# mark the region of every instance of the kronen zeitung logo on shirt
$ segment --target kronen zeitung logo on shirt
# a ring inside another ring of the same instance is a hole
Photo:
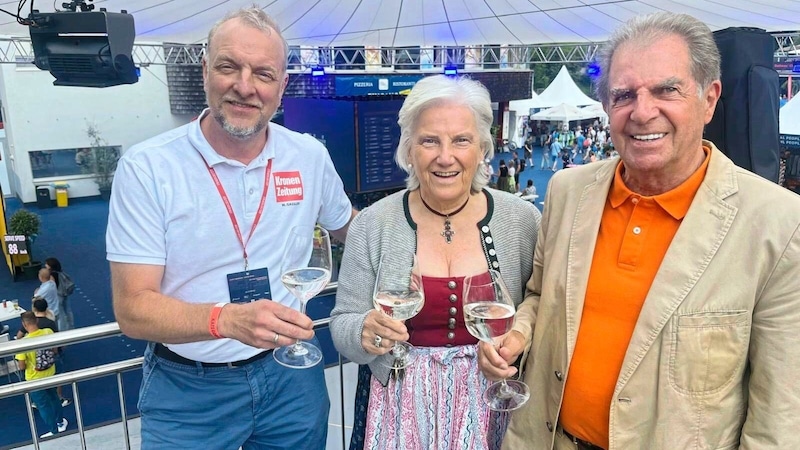
[[[286,172],[275,172],[273,176],[275,185],[276,197],[276,201],[280,203],[285,202],[290,202],[303,200],[303,185],[300,173],[299,171],[288,171]]]

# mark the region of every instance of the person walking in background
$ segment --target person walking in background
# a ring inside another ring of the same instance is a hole
[[[37,327],[41,330],[48,329],[55,333],[60,330],[56,322],[48,316],[48,306],[47,301],[40,297],[35,297],[32,303],[32,311],[37,320]],[[63,394],[63,386],[57,386],[57,394],[62,407],[66,407],[72,403],[70,399],[66,398]],[[16,335],[16,339],[21,339],[29,333],[23,325]],[[57,357],[56,364],[61,364],[61,358]],[[57,349],[57,353],[61,353],[60,349]]]
[[[230,12],[210,30],[202,68],[208,108],[193,122],[131,147],[119,161],[113,186],[106,239],[111,270],[114,312],[121,329],[128,337],[150,341],[145,351],[140,399],[142,449],[182,449],[200,446],[215,449],[323,449],[326,444],[329,403],[322,364],[300,370],[284,367],[274,359],[271,349],[314,338],[312,319],[298,311],[298,301],[281,283],[281,264],[289,231],[296,226],[323,226],[342,243],[354,211],[326,148],[312,136],[296,133],[270,121],[278,107],[287,84],[288,47],[277,23],[256,6]]]
[[[74,329],[74,315],[70,304],[68,298],[72,293],[74,289],[74,284],[71,278],[67,274],[63,272],[60,261],[53,257],[45,259],[45,267],[50,271],[51,277],[56,286],[56,291],[59,304],[57,308],[60,312],[58,317],[60,321],[58,325],[60,331],[64,331]]]
[[[492,113],[489,93],[483,85],[467,78],[453,78],[441,75],[425,77],[414,86],[398,114],[401,136],[395,159],[408,174],[406,189],[374,203],[353,220],[345,249],[330,329],[336,348],[349,360],[370,366],[365,380],[361,376],[356,411],[366,411],[366,417],[355,419],[353,441],[359,440],[359,430],[365,429],[364,448],[409,449],[495,449],[503,436],[507,415],[490,411],[480,398],[488,383],[479,372],[475,355],[477,339],[466,330],[461,299],[465,275],[483,275],[491,281],[489,269],[501,270],[515,303],[522,300],[525,281],[530,277],[533,251],[541,215],[532,204],[507,193],[488,189],[482,160],[493,157],[491,133]],[[418,314],[404,323],[373,308],[373,293],[380,261],[410,270],[416,253],[425,302]],[[415,362],[406,368],[403,376],[392,376],[392,343],[407,339],[414,347]]]
[[[54,316],[54,320],[58,323],[61,316],[61,311],[59,308],[59,303],[56,285],[49,269],[42,267],[38,273],[38,278],[41,284],[34,291],[34,297],[40,297],[46,300],[48,307]]]
[[[703,139],[703,127],[711,120],[723,87],[720,81],[720,55],[709,27],[692,16],[663,12],[633,18],[616,31],[599,54],[600,74],[596,90],[610,119],[613,143],[620,156],[557,173],[551,180],[527,297],[518,310],[515,326],[498,348],[481,344],[479,360],[486,376],[493,379],[517,373],[510,364],[523,352],[524,381],[539,393],[513,414],[503,445],[504,449],[798,449],[800,444],[800,394],[794,382],[800,375],[800,348],[797,344],[797,325],[800,321],[800,197],[736,165],[711,142]]]
[[[68,425],[67,419],[63,417],[62,405],[55,387],[29,393],[31,400],[35,405],[48,429],[40,438],[46,438],[65,431]],[[54,362],[49,362],[49,366],[42,362],[42,356],[47,350],[32,351],[15,355],[19,369],[24,371],[26,381],[30,381],[54,376],[56,370]],[[22,325],[27,333],[22,339],[29,339],[52,334],[53,330],[46,328],[40,329],[38,325],[39,319],[33,312],[28,311],[21,314]]]
[[[551,134],[542,134],[542,158],[540,166],[540,170],[551,169],[551,157],[550,159],[551,150],[550,148],[553,141]]]

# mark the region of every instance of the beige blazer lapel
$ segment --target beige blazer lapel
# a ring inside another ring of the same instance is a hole
[[[578,201],[571,227],[566,270],[567,271],[565,291],[566,295],[567,356],[570,361],[574,351],[583,310],[590,271],[601,219],[610,187],[613,180],[616,167],[616,163],[607,163],[595,173],[595,180],[585,186]]]
[[[665,325],[705,272],[730,229],[738,209],[725,201],[726,197],[739,190],[735,180],[734,167],[730,161],[713,156],[720,151],[714,149],[706,175],[663,260],[645,300],[625,356],[616,388],[617,394],[634,373],[642,359],[660,335]]]

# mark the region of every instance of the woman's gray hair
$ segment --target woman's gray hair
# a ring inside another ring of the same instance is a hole
[[[239,19],[247,25],[262,31],[267,34],[276,33],[283,44],[284,57],[283,73],[287,71],[288,65],[289,46],[282,34],[279,26],[273,19],[258,6],[254,5],[229,12],[212,27],[209,31],[207,39],[207,51],[210,51],[212,39],[221,25],[226,22],[233,19]]]
[[[598,53],[598,61],[600,68],[600,75],[595,86],[595,91],[598,97],[604,105],[609,105],[609,71],[615,51],[622,45],[631,42],[637,45],[646,46],[658,39],[670,35],[678,35],[686,42],[690,60],[690,70],[695,81],[698,86],[698,96],[701,96],[711,83],[720,78],[720,53],[708,26],[692,16],[667,12],[660,12],[633,18],[615,31],[606,44]]]
[[[494,154],[494,145],[491,133],[493,118],[489,91],[480,82],[464,77],[452,77],[440,75],[426,77],[416,83],[400,109],[398,122],[401,131],[400,140],[394,159],[401,169],[407,172],[406,185],[409,190],[419,189],[420,183],[413,169],[409,165],[413,134],[420,116],[426,109],[443,103],[467,106],[474,115],[479,137],[479,145],[482,152],[479,164],[472,181],[471,190],[476,193],[488,184],[490,176],[484,165],[484,160],[491,160]]]

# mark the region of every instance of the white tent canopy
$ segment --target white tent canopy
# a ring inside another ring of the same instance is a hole
[[[581,109],[588,114],[593,114],[593,117],[598,117],[604,125],[608,123],[608,116],[603,108],[602,104],[598,103],[596,104],[589,105],[582,108]]]
[[[534,108],[538,108],[537,101],[538,103],[538,96],[536,93],[532,93],[532,97],[530,99],[518,100],[514,100],[509,102],[509,110],[516,112],[516,116],[526,115],[530,115],[530,110]]]
[[[796,95],[779,110],[779,130],[780,134],[793,135],[800,135],[800,95]]]
[[[556,77],[544,91],[537,98],[536,106],[540,108],[548,108],[562,104],[566,104],[577,107],[600,103],[588,97],[575,83],[565,66],[562,66]]]
[[[598,117],[595,113],[583,110],[575,106],[563,103],[556,106],[546,109],[535,114],[530,117],[534,120],[551,121],[567,122],[571,121],[588,119]]]
[[[95,5],[116,13],[124,9],[134,15],[138,42],[204,43],[209,28],[228,11],[255,3],[276,19],[290,45],[329,46],[382,46],[389,47],[410,46],[504,44],[513,45],[602,42],[623,22],[639,14],[661,11],[686,12],[705,22],[713,30],[731,27],[759,27],[771,31],[800,30],[800,3],[796,0],[697,0],[687,1],[661,0],[588,1],[566,0],[453,0],[444,1],[356,0],[233,0],[217,1],[173,0],[95,0]],[[8,16],[0,25],[0,36],[28,36],[28,30]],[[36,0],[35,8],[43,12],[50,12],[64,3]],[[5,1],[2,8],[12,11],[18,2]]]

